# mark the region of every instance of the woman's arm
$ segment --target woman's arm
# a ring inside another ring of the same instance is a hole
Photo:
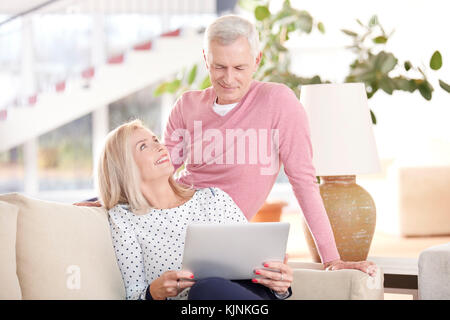
[[[139,243],[137,237],[134,232],[132,224],[128,220],[128,214],[125,209],[124,209],[117,206],[109,210],[109,219],[113,244],[115,251],[118,265],[122,275],[126,291],[126,300],[140,300],[146,299],[146,292],[149,286],[146,279],[144,260],[143,254]]]

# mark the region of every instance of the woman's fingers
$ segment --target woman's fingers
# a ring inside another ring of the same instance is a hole
[[[181,270],[179,271],[175,271],[175,276],[174,274],[175,279],[194,279],[194,274],[191,272],[187,270]]]
[[[286,292],[289,288],[291,284],[291,281],[287,281],[283,279],[283,281],[271,280],[273,279],[265,278],[259,278],[251,280],[255,283],[258,283],[267,287],[276,292],[281,294]]]
[[[185,270],[182,270],[178,271],[170,271],[166,273],[167,275],[167,279],[166,286],[174,289],[176,292],[184,290],[184,289],[192,286],[195,282],[194,280],[193,282],[194,277],[193,273],[189,271]]]
[[[284,262],[276,261],[271,261],[264,263],[264,268],[254,270],[255,274],[262,276],[260,278],[256,278],[252,280],[254,283],[258,283],[263,285],[269,288],[278,293],[283,293],[287,291],[291,284],[293,280],[293,272],[289,265],[287,265],[288,257],[286,254]]]
[[[282,282],[280,281],[292,282],[293,279],[292,274],[288,273],[289,272],[284,273],[262,269],[257,269],[256,271],[255,269],[255,274],[259,275],[263,278],[271,279],[272,280]]]
[[[270,262],[266,262],[263,264],[265,268],[276,271],[274,272],[277,273],[283,273],[283,275],[292,275],[292,270],[290,266],[286,263],[278,261],[268,261]],[[286,257],[285,260],[286,261],[287,261]]]

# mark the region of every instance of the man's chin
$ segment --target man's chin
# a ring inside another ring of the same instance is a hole
[[[239,101],[240,99],[239,95],[235,93],[229,93],[221,91],[219,97],[219,104],[231,104]]]

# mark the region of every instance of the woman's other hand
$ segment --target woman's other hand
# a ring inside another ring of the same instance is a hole
[[[288,255],[286,254],[283,262],[275,261],[268,261],[263,264],[266,269],[262,268],[254,270],[255,274],[262,276],[251,280],[255,283],[259,283],[271,289],[275,292],[282,294],[286,293],[291,284],[293,280],[293,272],[291,267],[287,264],[288,260]]]
[[[160,277],[154,280],[151,284],[149,289],[151,295],[154,300],[163,300],[169,297],[175,297],[182,291],[186,288],[190,287],[196,282],[191,280],[187,281],[183,281],[183,279],[193,279],[195,275],[188,271],[182,270],[180,271],[167,271],[163,273]]]

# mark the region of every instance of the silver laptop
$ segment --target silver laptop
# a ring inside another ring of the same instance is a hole
[[[267,222],[263,223],[210,224],[192,224],[187,227],[182,265],[182,268],[193,272],[196,280],[212,277],[220,277],[231,280],[251,279],[255,277],[254,270],[258,268],[263,268],[263,263],[269,261],[283,261],[285,256],[290,224],[283,222]]]

